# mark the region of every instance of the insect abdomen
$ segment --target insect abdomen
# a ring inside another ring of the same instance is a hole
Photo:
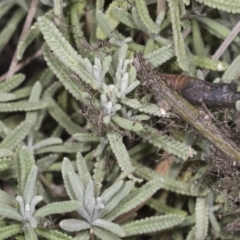
[[[187,76],[181,75],[165,74],[161,74],[161,78],[167,85],[170,88],[177,92],[192,104],[195,105],[200,105],[203,103],[207,105],[213,107],[223,107],[234,106],[237,100],[240,100],[240,93],[237,92],[237,87],[235,84],[219,83],[212,83],[208,82],[195,78]]]

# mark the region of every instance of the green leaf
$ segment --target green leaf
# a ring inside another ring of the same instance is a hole
[[[102,219],[98,219],[94,221],[93,220],[92,225],[102,228],[115,234],[120,237],[124,237],[125,235],[124,231],[123,230],[119,225],[109,221]]]
[[[35,189],[36,181],[38,170],[37,166],[33,166],[31,170],[28,175],[25,185],[24,189],[23,194],[24,203],[26,204],[30,204],[35,194]]]
[[[39,172],[43,172],[47,170],[58,158],[58,155],[56,154],[50,154],[37,160],[36,164],[37,164],[39,171]]]
[[[80,177],[83,182],[84,186],[86,187],[88,184],[92,179],[89,171],[87,167],[86,161],[83,157],[80,151],[79,153],[78,151],[77,155],[76,160],[78,172],[79,177]]]
[[[122,136],[116,133],[112,132],[113,133],[108,133],[107,136],[108,139],[113,152],[114,152],[115,155],[119,165],[121,169],[130,179],[137,180],[132,174],[134,170],[134,168],[131,163],[128,153],[125,146],[122,141]]]
[[[52,98],[48,98],[47,100],[48,106],[48,110],[51,116],[71,135],[78,132],[83,132],[83,129],[80,127],[69,118],[68,116],[59,106]]]
[[[8,19],[7,23],[3,29],[2,30],[0,34],[0,51],[2,50],[4,46],[8,43],[10,39],[15,32],[18,26],[18,25],[22,19],[24,17],[25,13],[22,9],[18,8],[17,10],[12,13],[11,14],[10,19]]]
[[[16,127],[11,132],[11,133],[6,136],[0,144],[0,148],[6,148],[10,150],[11,150],[15,149],[28,134],[30,131],[32,127],[32,126],[31,122],[27,121],[23,121]]]
[[[45,228],[41,228],[39,227],[35,229],[36,234],[39,236],[43,237],[48,240],[74,240],[74,238],[72,238],[72,237],[65,234],[59,231],[55,230],[50,230]]]
[[[24,53],[27,47],[32,43],[35,38],[37,38],[40,33],[37,23],[36,23],[34,24],[33,24],[27,33],[19,44],[17,48],[17,59],[20,60],[21,60]]]
[[[97,136],[92,135],[94,134],[88,133],[77,133],[72,136],[72,137],[79,142],[83,142],[81,143],[87,142],[94,143],[98,143],[100,142],[100,138]]]
[[[57,77],[63,85],[68,92],[76,99],[86,103],[86,100],[89,95],[88,93],[81,90],[81,85],[76,83],[73,78],[70,78],[68,74],[66,74],[67,71],[59,60],[51,57],[49,50],[46,46],[44,47],[43,45],[43,55],[46,62],[49,67],[52,71]]]
[[[63,142],[61,138],[49,137],[51,138],[47,138],[37,143],[33,146],[34,151],[35,150],[45,147],[53,145],[61,144]]]
[[[40,99],[42,91],[42,87],[40,82],[38,80],[33,86],[31,90],[31,93],[29,99],[29,103],[34,104],[38,104],[40,103]],[[29,121],[35,126],[35,130],[38,129],[37,123],[37,119],[38,121],[39,119],[41,124],[41,117],[37,111],[33,111],[35,112],[28,112],[26,115],[26,120]],[[43,117],[43,113],[44,115],[45,111],[41,111],[42,115],[42,119]],[[44,103],[46,104],[45,101]]]
[[[139,111],[139,112],[143,112],[147,114],[149,114],[155,116],[164,117],[168,117],[170,116],[169,113],[163,114],[160,110],[159,106],[155,105],[157,104],[152,104],[150,103],[146,105],[142,104],[136,99],[130,99],[125,97],[120,100],[123,104]]]
[[[102,193],[101,197],[104,204],[107,204],[110,199],[120,190],[123,185],[123,181],[121,180],[122,181],[118,181],[113,184]]]
[[[3,2],[0,9],[0,20],[15,4],[16,3],[11,3],[10,1],[6,2]]]
[[[197,0],[197,1],[213,8],[216,8],[220,10],[229,12],[234,13],[240,13],[240,4],[239,0]]]
[[[86,229],[90,229],[91,227],[91,225],[85,221],[80,220],[76,219],[68,219],[66,220],[62,220],[59,224],[62,229],[66,231],[72,232],[77,231],[81,231]]]
[[[105,13],[105,18],[109,25],[112,30],[112,31],[118,26],[119,22],[119,21],[115,16],[113,12],[114,9],[119,7],[120,6],[124,9],[128,9],[128,3],[126,1],[122,2],[121,0],[117,0],[110,3]],[[103,31],[99,25],[96,32],[97,39],[101,39],[103,40],[107,38],[107,35]]]
[[[196,56],[196,54],[193,58],[196,66],[197,66],[201,68],[208,69],[215,71],[225,71],[229,66],[228,64],[222,61],[212,59],[207,57],[201,56]]]
[[[238,56],[237,56],[225,72],[222,77],[222,81],[226,83],[231,83],[233,79],[235,79],[238,73],[239,73],[240,59],[240,55]]]
[[[187,53],[186,53],[184,40],[181,32],[180,19],[180,15],[179,11],[178,0],[168,0],[172,25],[174,42],[175,50],[175,55],[177,56],[177,60],[181,69],[185,71],[188,71],[189,69],[187,57]]]
[[[129,195],[134,186],[134,182],[132,181],[126,181],[128,182],[124,183],[120,190],[116,193],[115,194],[107,203],[104,209],[101,211],[100,216],[102,219],[105,215],[109,214],[106,219],[109,220],[109,219],[112,220],[110,215],[112,214],[110,213],[125,197]]]
[[[92,148],[90,147],[92,146],[85,144],[80,143],[72,142],[67,143],[55,145],[48,146],[37,150],[34,152],[37,154],[46,153],[51,152],[49,153],[56,152],[62,152],[69,153],[84,152],[88,151]]]
[[[0,93],[0,102],[6,102],[10,101],[15,100],[15,95],[11,93]]]
[[[4,203],[1,203],[0,206],[0,215],[3,217],[10,218],[8,219],[13,219],[17,221],[22,221],[22,217],[16,209]]]
[[[102,240],[122,240],[115,234],[113,234],[113,233],[101,228],[95,227],[94,228],[94,234],[99,238]]]
[[[7,80],[7,81],[0,83],[0,90],[1,94],[3,92],[9,92],[19,86],[25,79],[25,75],[21,74],[15,74],[15,75]]]
[[[144,234],[160,231],[168,229],[176,226],[183,222],[184,218],[178,215],[168,214],[170,215],[159,216],[155,216],[139,220],[134,221],[127,224],[121,225],[124,230],[126,235],[124,236],[130,236]]]
[[[41,84],[43,88],[45,88],[49,86],[52,80],[54,75],[50,68],[45,68],[44,71],[43,70],[38,80]]]
[[[34,213],[34,217],[44,217],[48,215],[55,214],[60,214],[73,211],[79,209],[81,206],[79,202],[77,201],[75,201],[71,200],[73,201],[69,201],[57,202],[48,204],[45,206],[39,209]]]
[[[31,92],[32,88],[33,87],[28,86],[30,87],[23,87],[16,90],[12,92],[15,96],[15,100],[23,99],[24,98],[28,98]]]
[[[135,161],[136,170],[136,174],[141,177],[147,180],[150,180],[156,178],[161,178],[161,181],[164,183],[162,187],[163,188],[170,191],[185,195],[196,196],[205,196],[209,193],[209,189],[205,188],[201,189],[200,186],[197,185],[193,183],[190,183],[170,178],[171,177],[164,177],[160,175],[155,171],[143,165],[136,162]]]
[[[230,30],[226,27],[215,20],[212,19],[207,17],[201,18],[203,17],[198,17],[194,18],[199,22],[202,23],[205,28],[212,34],[221,39],[224,39],[229,36],[230,32]],[[238,35],[233,41],[237,43],[239,43],[239,41],[240,39]]]
[[[97,10],[96,13],[96,19],[98,23],[98,25],[101,30],[106,36],[110,38],[113,34],[113,28],[112,30],[111,26],[107,20],[106,16],[104,14],[101,10]]]
[[[81,54],[86,54],[87,51],[82,46],[81,38],[84,34],[81,28],[82,28],[80,21],[81,18],[84,14],[85,1],[81,1],[83,2],[77,2],[74,4],[72,6],[70,10],[70,18],[72,27],[73,35],[76,47]]]
[[[149,14],[146,4],[144,0],[136,0],[135,2],[137,11],[138,13],[139,18],[140,18],[142,23],[150,33],[154,34],[158,34],[160,30],[156,24],[154,23]]]
[[[195,211],[196,224],[195,225],[196,230],[195,231],[195,240],[203,240],[205,239],[207,235],[209,222],[208,217],[208,209],[205,196],[203,199],[203,197],[201,198],[197,198],[196,202]]]
[[[172,207],[163,203],[157,199],[155,199],[151,198],[148,203],[149,206],[157,211],[161,213],[169,214],[173,214],[178,215],[184,217],[186,217],[188,213],[187,212],[182,210],[175,207]]]
[[[20,224],[12,224],[9,226],[1,226],[0,231],[0,240],[11,238],[12,236],[17,234],[20,233],[21,233],[22,229],[22,225]]]
[[[111,119],[119,126],[124,129],[129,131],[138,132],[142,130],[143,128],[142,124],[138,122],[133,121],[126,118],[123,118],[119,116],[117,114],[113,116],[112,117]]]
[[[79,201],[79,203],[83,204],[84,198],[84,193],[85,189],[81,178],[74,172],[70,171],[68,174],[68,178],[71,185],[71,188],[74,194],[74,198],[75,200]]]
[[[0,171],[6,170],[6,169],[10,168],[11,164],[12,166],[13,159],[10,157],[0,157]]]
[[[60,82],[54,82],[49,86],[48,87],[45,92],[44,91],[43,98],[44,100],[48,100],[50,97],[50,100],[53,96],[61,86],[62,86]]]
[[[46,102],[42,101],[37,102],[33,102],[19,101],[20,102],[6,103],[0,103],[0,112],[7,112],[24,111],[33,111],[40,110],[46,108]]]
[[[118,20],[119,21],[128,27],[130,27],[132,29],[138,29],[138,27],[135,23],[132,17],[132,15],[125,10],[121,8],[117,8],[113,9],[113,11],[114,15]]]
[[[193,45],[195,52],[198,56],[206,56],[206,51],[204,46],[203,39],[201,34],[199,25],[197,21],[195,20],[193,20],[192,23],[192,27],[193,41]]]
[[[196,231],[195,226],[193,226],[190,231],[189,231],[187,236],[186,239],[187,240],[194,240],[195,238],[195,229]]]
[[[157,172],[150,168],[143,165],[144,164],[138,163],[139,162],[132,160],[134,159],[131,159],[136,169],[135,172],[138,176],[144,179],[149,181],[150,180],[160,176]]]
[[[128,195],[123,201],[119,203],[116,207],[109,215],[104,218],[107,220],[112,220],[116,218],[124,213],[128,212],[146,201],[157,191],[164,186],[164,182],[162,178],[158,177],[157,177],[143,185],[142,187]]]
[[[75,194],[70,181],[69,178],[69,173],[73,173],[75,172],[73,167],[72,164],[69,159],[65,157],[65,158],[63,159],[62,166],[61,170],[64,183],[67,193],[71,200],[76,200]]]
[[[17,168],[18,186],[18,195],[24,196],[23,195],[23,194],[26,182],[29,174],[32,168],[35,164],[35,161],[32,152],[26,147],[21,147],[18,149],[17,156]]]
[[[50,48],[54,53],[61,61],[62,63],[74,72],[79,76],[80,76],[83,81],[88,84],[94,89],[97,89],[98,87],[97,83],[93,80],[92,76],[87,72],[82,64],[83,64],[83,60],[82,58],[67,41],[52,22],[45,17],[39,17],[38,20],[39,27],[43,35],[45,40]]]
[[[96,161],[94,165],[93,172],[93,178],[96,188],[96,196],[98,196],[101,190],[106,172],[107,158],[105,157],[96,157]]]
[[[139,135],[146,139],[147,141],[156,147],[160,148],[164,148],[166,151],[175,155],[182,159],[187,160],[189,157],[189,152],[192,150],[191,147],[186,145],[186,144],[176,140],[160,134],[154,129],[145,125],[145,129],[144,133],[143,130]]]
[[[172,44],[171,46],[170,44],[159,48],[158,49],[151,52],[147,54],[144,58],[146,59],[155,67],[161,66],[164,63],[175,56],[175,54]]]
[[[75,240],[89,240],[89,236],[90,234],[88,230],[85,230],[80,232],[75,236]]]
[[[34,230],[31,226],[28,226],[24,227],[24,239],[27,240],[38,240],[38,238]]]
[[[0,189],[0,203],[3,203],[14,206],[15,205],[17,204],[17,201],[11,196],[4,191]]]

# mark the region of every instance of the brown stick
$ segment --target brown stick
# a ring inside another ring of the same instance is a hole
[[[221,151],[225,156],[234,161],[240,161],[240,150],[238,146],[230,139],[225,136],[211,121],[207,121],[211,118],[203,111],[200,111],[188,102],[175,92],[171,91],[161,79],[161,73],[157,72],[145,65],[137,59],[137,63],[134,62],[138,72],[138,75],[143,82],[150,87],[152,93],[157,102],[162,103],[162,98],[170,105],[172,109],[194,128],[205,138]]]
[[[32,2],[29,9],[27,17],[25,21],[23,29],[17,45],[20,43],[26,34],[31,25],[33,18],[35,14],[37,5],[39,1],[40,0],[32,0]],[[16,51],[15,52],[12,61],[7,74],[6,79],[7,79],[13,76],[18,62]]]
[[[240,21],[239,21],[232,30],[226,39],[225,39],[217,50],[212,57],[212,59],[217,60],[220,58],[227,48],[232,42],[236,36],[237,36],[240,31]],[[204,73],[205,78],[208,75],[209,71],[210,70],[205,70]]]
[[[27,58],[22,62],[19,63],[15,68],[13,74],[21,69],[27,65],[33,60],[38,57],[42,54],[42,50],[40,49],[38,50],[33,54]],[[6,73],[1,76],[0,77],[0,82],[4,81],[6,79],[7,75],[7,73]]]

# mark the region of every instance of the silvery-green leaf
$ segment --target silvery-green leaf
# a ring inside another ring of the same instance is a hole
[[[99,238],[102,240],[122,240],[118,237],[119,236],[102,228],[96,227],[94,227],[94,234]]]
[[[125,234],[123,230],[119,225],[109,221],[102,219],[98,219],[94,221],[91,223],[95,226],[102,228],[111,232],[121,237],[123,237]]]
[[[28,176],[23,193],[23,197],[25,205],[26,204],[30,204],[31,201],[34,196],[35,190],[36,181],[38,170],[37,166],[33,166]]]
[[[4,203],[1,203],[0,206],[0,215],[3,217],[10,218],[8,219],[13,219],[18,221],[22,221],[22,217],[15,208],[12,207]]]
[[[67,193],[71,200],[76,200],[72,185],[71,185],[68,175],[69,172],[73,173],[74,171],[74,169],[69,159],[65,157],[63,160],[62,165],[62,175],[64,183]]]
[[[112,185],[102,193],[101,197],[104,204],[106,204],[112,197],[113,195],[114,197],[115,193],[117,193],[122,186],[123,185],[123,181],[121,180],[122,181],[118,181]]]
[[[59,224],[62,229],[66,231],[72,232],[76,231],[80,231],[91,228],[91,225],[88,223],[84,221],[76,219],[68,219],[66,220],[62,220]]]
[[[9,205],[13,205],[13,207],[16,203],[17,205],[17,202],[12,196],[8,194],[4,191],[0,189],[0,204],[3,203],[5,203]]]
[[[38,240],[38,238],[36,234],[31,226],[26,226],[23,228],[24,232],[24,239],[27,240]]]
[[[91,176],[87,167],[86,160],[85,160],[80,152],[78,152],[77,155],[76,160],[78,172],[78,174],[82,181],[85,187],[86,187],[90,180],[92,180]],[[97,138],[98,140],[99,142],[99,138]]]
[[[125,89],[125,94],[127,94],[134,90],[140,83],[139,81],[134,81],[131,85],[130,84],[126,90]]]
[[[7,157],[13,157],[13,152],[8,149],[4,148],[0,148],[0,158]]]
[[[35,206],[41,201],[43,200],[43,197],[39,195],[40,196],[36,196],[32,199],[30,207],[31,211],[31,214],[33,214],[35,210]]]
[[[77,200],[81,203],[83,203],[84,197],[84,186],[82,181],[78,175],[74,172],[68,172],[68,178],[72,187],[72,189],[74,193],[74,195],[76,199]]]
[[[48,215],[55,214],[59,214],[73,211],[78,209],[82,206],[81,205],[78,201],[74,201],[72,200],[70,201],[56,202],[48,204],[47,205],[43,207],[38,209],[35,213],[34,216],[37,217],[44,217]]]
[[[40,148],[45,147],[51,145],[61,144],[63,142],[61,138],[51,137],[49,138],[47,138],[37,143],[33,146],[33,149],[36,150]]]

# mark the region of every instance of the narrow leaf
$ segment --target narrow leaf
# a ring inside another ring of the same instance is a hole
[[[85,221],[80,220],[76,219],[68,219],[66,220],[62,220],[59,224],[62,229],[66,231],[72,232],[77,231],[81,231],[86,229],[90,229],[91,227],[91,225]]]
[[[87,167],[86,161],[83,157],[80,151],[79,153],[78,151],[76,161],[77,165],[78,173],[79,176],[82,180],[85,187],[88,185],[88,184],[92,179],[89,171]]]
[[[48,104],[48,109],[51,116],[71,135],[78,132],[83,132],[82,128],[80,127],[70,119],[67,115],[52,98],[48,98],[47,100]]]
[[[216,8],[223,11],[234,13],[240,13],[240,4],[239,0],[207,0],[197,0],[198,2],[203,3],[203,4],[213,8]]]
[[[2,217],[6,217],[7,218],[16,220],[21,222],[22,221],[22,217],[15,208],[12,207],[4,203],[1,203],[0,206],[0,214]]]
[[[145,234],[160,231],[168,229],[176,226],[183,222],[184,218],[178,215],[174,215],[170,214],[169,215],[161,216],[156,216],[143,219],[134,221],[129,223],[122,226],[124,231],[125,231],[126,236],[132,236],[134,235]]]
[[[204,240],[207,235],[208,227],[208,222],[209,224],[208,217],[208,209],[206,201],[206,200],[205,196],[204,198],[197,198],[196,202],[195,211],[196,224],[195,225],[196,228],[195,233],[195,240]]]
[[[99,238],[102,240],[122,240],[115,234],[113,234],[113,233],[101,228],[95,227],[94,228],[94,234]]]
[[[22,74],[15,74],[14,76],[10,78],[6,81],[2,83],[0,83],[0,92],[9,92],[14,89],[18,86],[25,80],[25,76]]]
[[[184,71],[188,71],[189,66],[188,68],[187,54],[185,49],[185,45],[183,37],[181,33],[180,18],[179,8],[178,4],[178,0],[168,0],[170,11],[171,20],[172,24],[173,34],[175,50],[175,54],[176,54],[179,65]]]
[[[154,193],[164,186],[164,182],[161,178],[157,177],[143,185],[142,187],[128,195],[121,203],[117,205],[115,209],[107,216],[106,215],[105,219],[110,220],[112,220],[121,215],[129,211],[138,206],[149,199]]]
[[[123,230],[119,225],[109,221],[102,219],[98,219],[94,221],[91,223],[95,226],[102,228],[111,232],[115,234],[120,237],[124,237],[125,235],[124,231]]]
[[[79,209],[81,206],[79,202],[77,201],[72,201],[74,200],[70,201],[57,202],[49,204],[37,210],[34,215],[36,217],[44,217],[48,215],[55,214],[59,214],[73,211]]]
[[[21,232],[22,230],[22,225],[20,224],[12,224],[9,226],[1,226],[0,231],[0,239],[6,239],[10,238],[15,235]]]
[[[88,84],[94,89],[95,89],[99,88],[97,84],[85,69],[82,64],[83,63],[83,59],[82,58],[67,41],[53,23],[45,17],[39,17],[38,20],[39,27],[44,37],[50,48],[56,55],[67,67],[80,76],[83,81]]]
[[[125,146],[122,141],[122,136],[119,135],[119,134],[112,132],[113,133],[108,133],[107,136],[111,147],[115,155],[119,165],[121,169],[130,179],[134,179],[137,180],[132,174],[133,170],[134,172],[134,168],[132,165],[127,151]]]
[[[48,240],[73,240],[76,239],[63,233],[59,231],[55,230],[51,230],[44,228],[39,228],[41,227],[37,228],[36,227],[35,231],[37,235],[42,237]]]

